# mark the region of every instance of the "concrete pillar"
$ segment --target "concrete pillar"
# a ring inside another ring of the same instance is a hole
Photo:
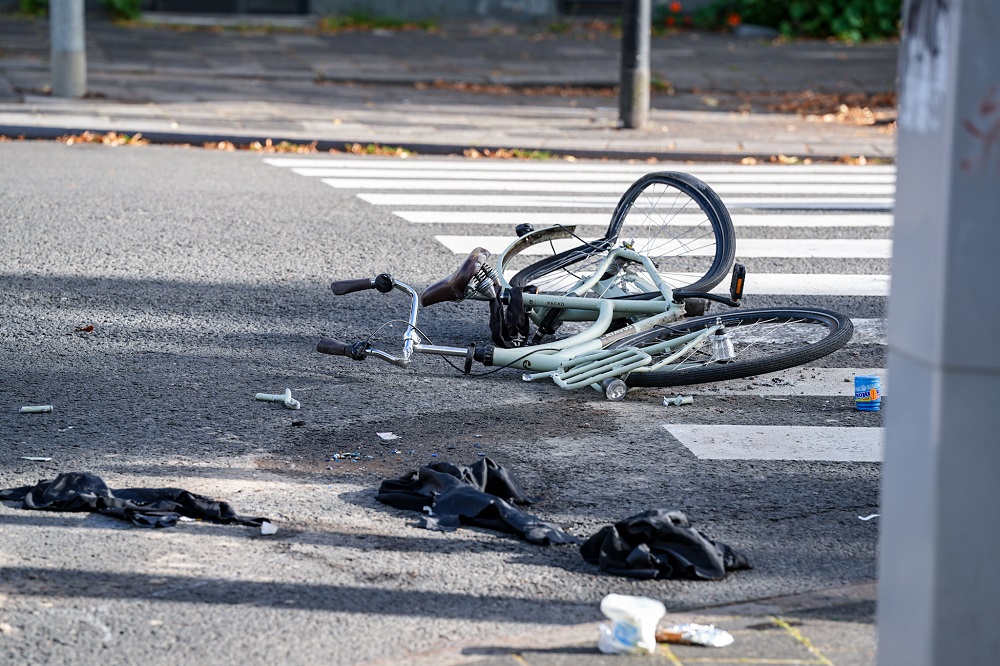
[[[622,30],[622,52],[620,86],[620,126],[627,129],[640,128],[645,124],[648,118],[650,103],[650,41],[651,19],[651,0],[624,0],[623,5]]]
[[[51,0],[49,4],[51,55],[52,95],[59,97],[82,97],[86,91],[86,59],[84,17],[84,0]]]
[[[883,482],[878,621],[880,666],[994,666],[1000,663],[1000,417],[1000,214],[1000,4],[996,0],[908,0],[904,8],[900,66],[900,101],[892,285],[889,312],[889,372],[895,388],[886,408],[887,438]]]

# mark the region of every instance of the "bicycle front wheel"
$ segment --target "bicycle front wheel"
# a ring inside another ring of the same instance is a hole
[[[713,333],[682,357],[659,369],[632,372],[625,379],[627,385],[637,387],[665,387],[723,381],[770,373],[802,365],[826,356],[844,346],[853,335],[853,325],[847,316],[829,310],[804,308],[766,308],[691,318],[616,342],[611,348],[630,347],[647,348],[655,344],[702,330],[720,323],[733,347],[728,360],[719,360],[719,341]],[[653,364],[663,359],[667,353],[653,354]]]
[[[661,279],[672,289],[709,291],[729,275],[735,256],[735,234],[729,213],[719,197],[708,185],[691,175],[678,172],[656,172],[641,177],[627,190],[618,203],[604,236],[596,239],[575,238],[583,244],[567,249],[550,243],[550,255],[520,270],[509,282],[514,287],[534,286],[540,294],[567,295],[581,280],[591,275],[610,249],[624,245],[652,260]],[[594,290],[576,295],[594,297],[654,297],[659,295],[631,267],[613,266]],[[543,248],[532,245],[535,254]]]

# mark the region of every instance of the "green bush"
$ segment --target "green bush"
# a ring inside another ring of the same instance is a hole
[[[720,0],[696,13],[695,18],[699,26],[709,28],[731,27],[741,23],[767,26],[777,29],[787,37],[803,36],[821,38],[831,37],[847,41],[862,41],[898,37],[902,0]]]
[[[101,0],[102,4],[114,17],[131,20],[138,19],[141,14],[141,0]]]
[[[102,5],[106,8],[113,17],[123,19],[133,20],[138,18],[141,14],[141,0],[101,0]],[[43,16],[48,14],[49,0],[20,0],[20,7],[22,12],[34,16]]]
[[[31,16],[43,16],[47,14],[48,8],[48,0],[20,0],[20,9],[22,12]]]

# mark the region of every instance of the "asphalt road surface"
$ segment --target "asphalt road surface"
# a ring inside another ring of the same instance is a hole
[[[651,165],[254,154],[183,148],[5,142],[0,154],[0,488],[26,485],[70,471],[93,471],[114,488],[175,486],[228,501],[243,515],[268,517],[279,529],[272,537],[245,527],[186,522],[165,530],[142,529],[98,514],[29,512],[0,502],[0,661],[7,663],[399,663],[448,648],[601,619],[598,604],[606,593],[643,594],[679,611],[875,579],[878,520],[859,520],[878,511],[881,413],[858,413],[852,403],[854,373],[885,368],[884,325],[894,171],[888,167],[785,167],[786,171],[682,165],[717,188],[734,212],[739,240],[747,239],[748,307],[786,304],[832,307],[854,318],[859,331],[850,345],[807,368],[715,386],[641,390],[610,403],[594,391],[566,392],[549,383],[524,383],[514,370],[467,378],[437,358],[421,357],[408,369],[320,355],[313,348],[324,334],[355,341],[376,331],[393,347],[408,305],[398,296],[369,292],[333,297],[329,281],[390,272],[419,289],[453,271],[464,254],[461,237],[512,237],[511,214],[600,214],[573,197],[611,196]],[[569,545],[542,547],[487,530],[429,531],[413,527],[416,515],[376,503],[378,484],[439,460],[468,465],[485,455],[512,471],[538,500],[529,511],[584,538],[610,523],[651,508],[681,509],[704,534],[745,552],[754,566],[718,582],[640,581],[602,574]],[[486,309],[480,302],[438,305],[421,314],[421,328],[434,343],[457,345],[488,339]],[[303,407],[295,411],[253,399],[288,387]],[[662,399],[680,393],[694,395],[693,405],[665,408]],[[791,240],[829,240],[809,257]],[[607,180],[580,190],[581,172],[604,173]],[[792,196],[789,173],[802,173],[809,186]],[[783,196],[812,198],[794,211],[778,204]],[[20,414],[24,405],[53,405],[49,414]],[[548,200],[491,199],[498,195],[549,196]],[[496,169],[514,170],[513,186],[496,177]],[[295,171],[305,165],[335,172]],[[764,180],[739,182],[753,172]]]

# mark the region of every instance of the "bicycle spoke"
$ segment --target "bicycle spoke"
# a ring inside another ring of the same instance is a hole
[[[726,324],[726,331],[732,340],[734,351],[733,360],[746,360],[782,349],[791,349],[811,344],[826,335],[826,329],[802,318],[792,319],[770,318],[746,323]],[[714,351],[710,336],[703,344],[693,349],[682,359],[677,362],[681,365],[701,365],[712,362]],[[775,334],[783,329],[789,329],[789,335],[783,336]]]

